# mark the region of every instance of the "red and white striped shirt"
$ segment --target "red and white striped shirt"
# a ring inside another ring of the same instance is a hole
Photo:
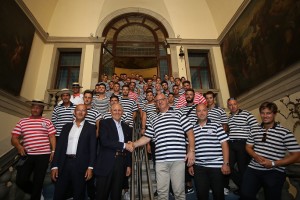
[[[36,119],[29,117],[28,118],[24,118],[19,121],[16,125],[12,132],[12,135],[16,135],[24,137],[23,138],[23,145],[25,149],[27,154],[30,155],[50,154],[51,153],[50,146],[49,135],[57,134],[55,128],[50,120],[43,117],[41,118]]]
[[[128,96],[131,100],[132,98],[136,103],[138,99],[138,94],[134,92],[130,91],[129,92]]]
[[[194,104],[198,104],[202,103],[207,104],[206,100],[203,95],[197,92],[195,92],[194,100]],[[186,101],[185,93],[181,95],[178,100],[177,103],[176,107],[179,108],[184,107],[182,106],[186,106],[187,102]]]

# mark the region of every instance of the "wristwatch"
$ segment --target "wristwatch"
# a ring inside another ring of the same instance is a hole
[[[229,166],[229,162],[224,162],[223,165]]]
[[[272,161],[271,162],[272,167],[275,167],[275,163],[276,162]]]

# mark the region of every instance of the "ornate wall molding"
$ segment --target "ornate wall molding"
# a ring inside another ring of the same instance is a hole
[[[167,38],[166,41],[168,44],[183,45],[206,45],[215,46],[219,46],[219,44],[218,40],[214,39],[190,39],[174,38]]]
[[[96,35],[101,35],[103,31],[109,22],[116,17],[127,13],[142,13],[151,16],[161,22],[167,31],[170,38],[175,38],[175,34],[173,29],[167,19],[166,19],[161,15],[160,14],[153,11],[145,8],[135,7],[129,7],[127,8],[120,9],[112,12],[104,18],[101,21],[96,31]]]
[[[5,92],[1,90],[0,91],[0,111],[10,114],[14,116],[21,117],[27,117],[30,113],[30,105],[25,103],[26,99],[19,97],[14,96]]]
[[[95,36],[83,37],[60,37],[52,36],[47,32],[46,32],[36,19],[32,13],[28,8],[25,3],[21,0],[15,0],[16,2],[28,18],[32,23],[36,29],[37,34],[39,35],[43,42],[48,43],[102,43],[104,42],[104,38]]]
[[[237,10],[231,19],[225,27],[219,36],[217,40],[219,44],[220,44],[227,33],[229,31],[236,21],[240,16],[251,1],[252,0],[244,0],[243,2]]]
[[[275,76],[269,80],[268,80],[256,87],[252,89],[243,95],[239,96],[238,99],[241,108],[251,110],[258,108],[261,103],[265,101],[274,101],[280,99],[284,97],[288,94],[292,94],[299,91],[300,85],[300,62]]]

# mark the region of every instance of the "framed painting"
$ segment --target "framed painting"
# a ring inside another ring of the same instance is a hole
[[[1,0],[0,3],[0,89],[5,91],[11,94],[18,96],[20,92],[30,52],[34,34],[35,28],[31,22],[17,4],[14,0]]]
[[[230,93],[231,96],[236,97],[243,94],[282,71],[298,63],[300,59],[300,0],[287,0],[283,1],[273,0],[252,0],[237,20],[226,34],[221,43],[221,48],[223,60]]]

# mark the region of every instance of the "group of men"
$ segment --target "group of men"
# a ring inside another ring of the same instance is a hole
[[[128,78],[124,73],[119,77],[114,73],[109,83],[106,75],[102,76],[102,81],[96,84],[94,91],[86,90],[81,95],[79,83],[73,83],[72,90],[63,89],[56,94],[62,99],[54,109],[51,121],[42,117],[43,109],[46,104],[38,100],[31,101],[31,116],[20,121],[12,132],[12,143],[26,160],[18,171],[17,184],[26,192],[32,194],[31,199],[39,199],[42,190],[42,186],[49,160],[51,161],[51,177],[55,184],[54,199],[66,199],[70,190],[74,200],[87,198],[86,185],[90,199],[120,199],[123,188],[128,193],[128,177],[131,173],[131,153],[135,148],[151,143],[149,149],[155,162],[155,167],[158,199],[168,199],[170,182],[175,199],[185,199],[186,188],[192,188],[192,182],[190,176],[193,176],[198,199],[208,199],[210,189],[215,200],[224,199],[224,194],[229,187],[229,177],[239,187],[238,192],[242,199],[254,199],[259,189],[263,186],[265,190],[266,199],[280,199],[281,189],[285,179],[284,166],[300,160],[300,147],[292,133],[275,122],[277,110],[276,104],[268,102],[262,104],[259,109],[262,120],[261,126],[250,112],[240,109],[236,98],[229,98],[227,103],[230,113],[228,117],[223,109],[216,105],[216,94],[210,91],[203,95],[193,90],[189,81],[171,77],[165,76],[163,81],[158,77],[144,81],[142,76]],[[141,119],[141,130],[142,137],[136,141],[132,141],[133,122],[139,112]],[[286,148],[290,154],[285,156]],[[30,176],[34,174],[32,183]],[[22,135],[23,143],[19,140]]]

